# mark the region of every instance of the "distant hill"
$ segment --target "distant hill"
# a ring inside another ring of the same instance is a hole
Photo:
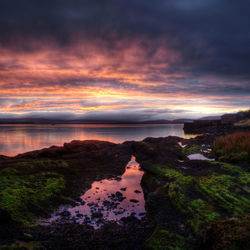
[[[136,122],[138,121],[128,121],[128,122],[113,120],[88,120],[80,119],[68,120],[56,119],[36,118],[1,118],[0,120],[0,124],[183,124],[186,119],[164,120],[151,120]]]
[[[96,119],[96,120],[92,119],[86,120],[88,119],[71,119],[65,115],[65,119],[60,118],[60,119],[56,118],[54,119],[49,117],[41,118],[42,117],[36,118],[29,117],[15,118],[0,118],[0,124],[183,124],[185,120],[186,121],[191,119],[192,120],[220,120],[222,116],[206,116],[198,119],[186,118],[181,118],[172,120],[162,119],[155,120],[135,121],[130,121],[108,120],[100,120]],[[250,118],[250,110],[245,110],[247,111],[240,111],[234,114],[241,114],[248,118]]]
[[[197,120],[220,120],[221,118],[221,116],[208,116],[200,118]]]

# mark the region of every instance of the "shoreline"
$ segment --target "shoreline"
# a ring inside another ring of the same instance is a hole
[[[30,186],[29,182],[38,180],[37,187],[32,184],[32,190],[40,189],[40,185],[45,185],[49,177],[54,182],[53,190],[44,197],[37,194],[40,198],[34,197],[35,201],[28,198],[27,208],[21,204],[14,209],[10,207],[7,211],[13,217],[8,221],[0,225],[0,231],[5,237],[0,239],[0,246],[12,244],[17,239],[25,244],[35,243],[47,249],[65,245],[70,249],[74,247],[91,247],[98,249],[104,244],[113,249],[120,249],[121,245],[127,249],[134,247],[141,249],[151,249],[154,244],[171,244],[177,245],[181,248],[199,246],[209,243],[202,240],[205,233],[213,223],[217,223],[213,228],[226,222],[219,222],[226,218],[235,217],[236,214],[219,202],[218,204],[210,202],[215,198],[211,195],[211,201],[207,199],[200,183],[202,181],[215,181],[211,179],[214,175],[221,179],[223,175],[234,176],[228,169],[235,166],[218,161],[217,156],[215,162],[196,160],[189,160],[187,156],[192,153],[207,151],[204,155],[211,158],[215,156],[214,151],[208,151],[217,137],[227,134],[228,131],[219,132],[190,139],[186,139],[173,136],[157,138],[146,138],[141,141],[128,141],[118,144],[102,141],[89,140],[85,141],[73,141],[61,147],[54,146],[21,154],[15,157],[0,159],[0,178],[3,170],[2,178],[7,175],[15,181],[25,178],[25,184],[18,183],[14,185],[26,185],[25,188],[20,186],[20,190],[25,190]],[[94,181],[114,177],[122,174],[131,155],[135,156],[145,173],[142,179],[141,184],[145,197],[147,217],[141,220],[134,219],[133,216],[127,218],[122,226],[112,223],[108,223],[96,231],[89,226],[75,223],[53,224],[48,226],[34,225],[33,219],[38,216],[47,216],[61,204],[70,204],[74,206],[83,190],[88,190]],[[239,174],[248,175],[248,170],[245,170],[244,164],[235,164],[240,166]],[[7,236],[4,232],[9,225],[14,225]],[[239,186],[238,180],[230,179],[233,185]],[[79,240],[84,231],[89,236]],[[30,203],[34,203],[35,208],[29,209]],[[185,199],[181,200],[178,195],[182,195]],[[242,215],[238,217],[240,224],[240,219],[244,213],[242,209]],[[187,146],[181,148],[180,143]],[[96,240],[100,243],[93,245]],[[16,172],[9,171],[14,168]],[[90,240],[90,235],[95,238]],[[137,241],[133,236],[137,235]],[[168,239],[166,243],[163,239]],[[24,175],[25,171],[28,176]],[[30,211],[33,215],[29,215]]]

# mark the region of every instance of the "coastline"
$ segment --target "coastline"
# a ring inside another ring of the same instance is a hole
[[[205,148],[211,148],[215,139],[232,131],[220,131],[190,139],[185,139],[173,136],[158,138],[147,138],[142,141],[128,141],[120,144],[98,141],[73,141],[69,143],[65,143],[63,147],[52,147],[25,153],[14,157],[1,157],[0,162],[2,177],[7,176],[17,178],[26,178],[24,173],[35,176],[32,180],[36,183],[36,178],[42,175],[46,179],[40,179],[40,184],[50,178],[54,181],[54,187],[49,196],[41,196],[39,200],[34,201],[28,198],[27,203],[34,202],[33,206],[11,208],[3,210],[12,217],[5,222],[0,224],[1,237],[0,242],[1,246],[9,246],[19,240],[25,246],[30,243],[36,249],[42,248],[49,249],[65,245],[69,248],[77,247],[99,249],[102,245],[106,245],[113,249],[130,249],[134,247],[141,249],[154,249],[154,246],[168,244],[173,247],[177,246],[182,249],[193,247],[214,247],[220,244],[220,239],[214,239],[216,230],[230,222],[230,218],[234,218],[235,227],[243,224],[241,220],[249,221],[247,209],[249,199],[246,203],[242,202],[250,195],[242,191],[241,196],[245,199],[238,201],[238,188],[242,187],[238,179],[234,179],[235,171],[241,176],[249,176],[249,170],[245,168],[245,163],[232,164],[219,161],[213,151],[202,152],[208,157],[216,158],[215,162],[188,159],[187,154],[200,152]],[[46,217],[61,204],[69,204],[74,205],[82,191],[89,189],[93,181],[105,178],[113,178],[123,173],[131,155],[134,155],[145,172],[141,183],[144,193],[146,203],[147,217],[141,220],[137,220],[132,217],[127,219],[122,226],[112,223],[108,223],[96,231],[88,225],[80,225],[76,223],[54,224],[43,226],[35,224],[34,218],[41,216]],[[224,192],[231,191],[233,199],[237,199],[238,203],[233,204],[233,209],[228,207],[219,200],[216,205],[214,194],[206,193],[204,186],[209,190],[211,181],[215,187],[217,179],[225,176],[230,180],[232,185],[237,186],[236,191],[225,185]],[[28,184],[24,187],[20,186],[21,193],[28,188],[30,179],[24,179]],[[247,230],[248,224],[242,226],[241,230]],[[41,187],[32,186],[40,191]],[[84,233],[89,236],[81,238]],[[179,143],[186,146],[182,148]],[[242,213],[237,213],[240,208]],[[229,238],[234,238],[227,233]],[[9,169],[17,171],[13,173]],[[250,185],[247,181],[244,185]],[[227,228],[222,229],[226,232]]]

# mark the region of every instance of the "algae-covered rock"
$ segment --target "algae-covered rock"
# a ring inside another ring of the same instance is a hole
[[[239,219],[235,218],[217,221],[209,226],[204,236],[203,243],[201,248],[206,249],[212,249],[217,250],[221,249],[236,250],[246,250],[250,249],[250,215]]]

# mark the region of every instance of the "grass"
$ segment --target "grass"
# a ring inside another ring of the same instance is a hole
[[[250,162],[250,132],[236,132],[238,133],[231,134],[217,138],[214,143],[214,153],[218,156],[219,160],[227,162],[237,163],[238,162],[246,161]]]
[[[240,121],[234,124],[235,126],[242,127],[250,127],[250,119],[246,119],[241,121]]]

